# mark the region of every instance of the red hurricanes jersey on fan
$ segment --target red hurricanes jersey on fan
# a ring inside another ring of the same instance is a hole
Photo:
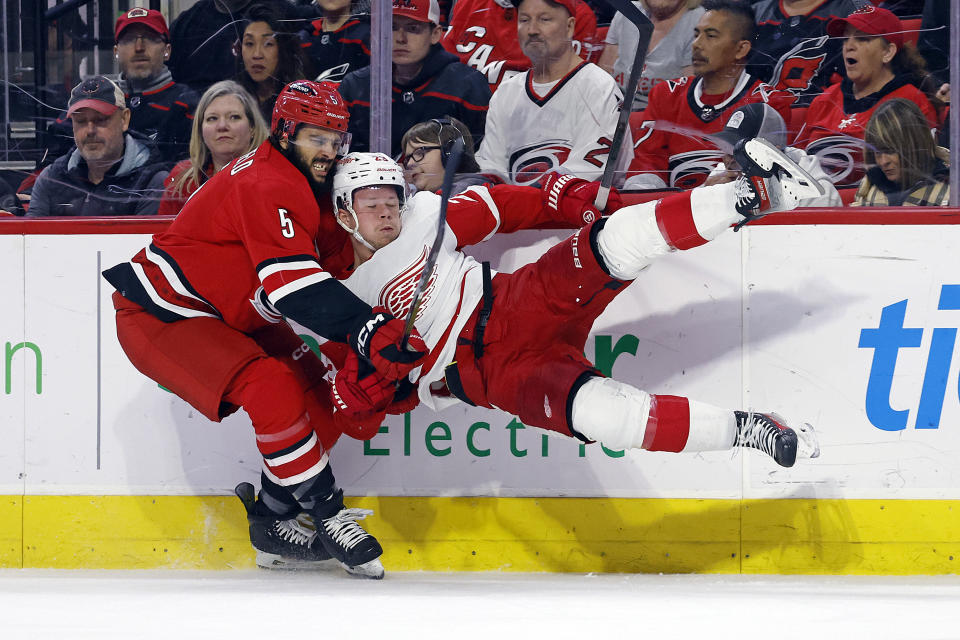
[[[504,8],[494,0],[459,0],[454,7],[448,30],[441,42],[446,49],[459,57],[464,64],[478,70],[486,76],[492,92],[504,80],[530,68],[530,61],[520,48],[517,32],[517,11],[514,7]],[[587,4],[581,1],[577,4],[573,45],[576,52],[585,59],[594,43],[596,28],[596,18]]]
[[[839,186],[857,185],[864,174],[862,150],[865,127],[877,106],[883,102],[895,98],[903,98],[916,104],[926,116],[931,128],[938,126],[936,114],[926,95],[913,85],[901,80],[893,80],[879,92],[857,100],[844,87],[849,81],[833,84],[812,102],[806,114],[805,121],[793,146],[805,149],[808,154],[816,157],[833,183]]]
[[[249,333],[281,319],[273,305],[310,285],[340,274],[354,258],[347,235],[336,223],[329,198],[318,203],[305,176],[267,141],[254,151],[240,157],[222,169],[191,196],[174,222],[131,260],[133,277],[125,274],[120,293],[166,322],[189,317],[217,317],[240,332]]]
[[[631,118],[635,153],[628,175],[652,174],[662,180],[663,184],[649,184],[651,188],[666,186],[688,189],[702,184],[711,171],[722,158],[722,152],[701,134],[715,134],[721,130],[732,112],[742,105],[757,102],[767,102],[788,121],[794,97],[788,92],[776,90],[744,72],[729,96],[714,104],[708,104],[713,101],[703,96],[701,79],[692,76],[664,82],[655,86],[651,92],[647,109]]]

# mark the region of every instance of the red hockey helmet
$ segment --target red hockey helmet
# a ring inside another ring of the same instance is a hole
[[[290,83],[282,89],[277,98],[272,115],[271,130],[277,137],[283,134],[294,135],[297,125],[306,124],[341,132],[344,138],[344,147],[349,144],[350,135],[347,131],[349,113],[342,98],[333,83],[299,80]]]

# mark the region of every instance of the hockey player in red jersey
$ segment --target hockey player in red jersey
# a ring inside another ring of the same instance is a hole
[[[705,137],[720,132],[730,115],[739,107],[754,102],[768,102],[788,123],[794,96],[787,91],[776,90],[748,73],[745,68],[755,27],[751,7],[741,0],[705,0],[701,6],[706,10],[695,29],[692,51],[694,75],[661,83],[651,90],[647,110],[630,118],[634,141],[634,157],[629,169],[625,187],[655,189],[666,187],[691,188],[701,185],[722,157],[722,152]]]
[[[337,157],[349,149],[348,113],[339,94],[328,85],[299,80],[282,89],[273,112],[271,137],[254,151],[234,160],[192,195],[175,221],[132,259],[105,271],[103,276],[118,290],[114,295],[118,339],[127,356],[140,371],[183,399],[214,422],[242,407],[250,417],[263,460],[261,493],[256,500],[248,482],[236,488],[248,511],[251,538],[260,567],[308,567],[332,558],[353,573],[375,577],[383,575],[380,544],[355,522],[368,512],[345,508],[326,455],[342,431],[356,429],[342,413],[332,413],[325,368],[282,319],[287,318],[328,339],[342,343],[347,360],[361,358],[385,376],[401,377],[420,362],[426,347],[415,332],[406,351],[398,348],[404,324],[382,309],[372,309],[335,279],[353,260],[348,238],[334,221],[330,205],[331,176]]]
[[[534,426],[586,441],[600,441],[609,447],[679,452],[751,447],[770,455],[780,466],[791,467],[798,457],[815,457],[819,452],[814,431],[808,424],[792,430],[776,415],[723,409],[682,397],[649,394],[628,384],[604,377],[583,355],[583,347],[594,321],[612,300],[658,256],[703,245],[734,224],[741,224],[770,212],[795,208],[799,199],[822,194],[822,188],[805,171],[767,141],[757,138],[738,143],[734,154],[746,174],[735,182],[670,195],[656,202],[624,207],[601,219],[591,203],[598,186],[569,175],[549,177],[541,192],[512,186],[472,187],[449,199],[446,233],[414,322],[430,350],[424,364],[409,376],[423,404],[439,410],[455,399],[436,394],[441,384],[457,399],[472,405],[501,409]],[[406,200],[401,168],[381,154],[350,154],[343,159],[333,183],[339,221],[351,231],[356,265],[344,284],[368,303],[384,303],[397,316],[409,307],[439,220],[440,196],[423,191]],[[498,233],[539,226],[547,220],[581,228],[535,261],[510,274],[494,273],[459,250]],[[369,412],[386,409],[393,396],[393,380],[376,380],[376,374],[362,378],[368,402],[358,405],[337,401],[337,409],[365,418]],[[334,381],[335,394],[343,388],[355,400],[356,372],[341,370]],[[375,426],[353,436],[370,439],[378,432]]]

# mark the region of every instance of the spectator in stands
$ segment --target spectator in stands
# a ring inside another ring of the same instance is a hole
[[[257,99],[261,113],[266,122],[272,118],[273,108],[278,94],[289,82],[305,78],[302,55],[299,41],[293,33],[285,30],[290,19],[287,11],[272,5],[259,3],[248,7],[246,14],[248,21],[245,25],[239,48],[237,79],[241,85]]]
[[[729,182],[740,176],[740,170],[732,154],[733,148],[739,141],[754,138],[763,138],[775,145],[809,174],[820,183],[825,192],[822,196],[800,200],[799,207],[837,207],[843,204],[840,195],[815,157],[808,155],[802,150],[787,146],[787,126],[781,115],[768,104],[760,102],[743,105],[733,112],[722,130],[713,136],[724,153],[722,162],[717,165],[705,182],[704,186]]]
[[[0,216],[20,216],[24,215],[24,211],[15,189],[5,180],[0,177]]]
[[[456,169],[451,195],[458,193],[470,186],[502,182],[499,176],[481,173],[475,158],[473,139],[467,127],[461,122],[451,117],[428,120],[417,124],[405,133],[401,142],[403,154],[400,162],[404,169],[407,182],[413,184],[417,191],[440,192],[445,169],[451,148],[458,139],[463,140],[464,150]]]
[[[127,106],[131,112],[130,128],[152,138],[165,160],[172,163],[187,155],[193,116],[198,100],[197,94],[185,84],[175,83],[165,63],[171,52],[167,24],[161,12],[137,7],[122,14],[115,23],[115,41],[114,52],[121,71],[120,85],[124,92]]]
[[[369,15],[359,13],[357,0],[317,0],[323,12],[321,16],[298,34],[306,60],[307,76],[318,81],[329,81],[339,83],[347,73],[361,68],[370,64],[370,26]]]
[[[139,133],[128,131],[131,111],[126,107],[122,90],[105,76],[94,76],[73,88],[68,104],[67,116],[72,120],[76,149],[58,159],[41,173],[33,187],[28,216],[103,216],[156,214],[167,171],[158,150],[149,139]]]
[[[483,171],[503,174],[509,183],[527,185],[538,182],[545,173],[552,171],[571,173],[581,178],[595,181],[601,177],[615,132],[622,95],[611,76],[592,63],[584,62],[572,47],[577,0],[522,0],[518,8],[518,38],[523,52],[532,62],[531,69],[504,81],[491,100],[487,121],[487,133],[478,150],[477,161]],[[631,145],[628,134],[624,140],[618,168],[625,169],[630,160]]]
[[[234,81],[226,80],[214,84],[201,97],[193,127],[190,144],[190,157],[177,164],[165,180],[165,191],[157,212],[161,215],[177,215],[188,197],[217,172],[234,159],[257,148],[270,134],[256,101],[244,88]]]
[[[468,68],[439,44],[442,34],[437,0],[404,0],[393,5],[393,53],[392,130],[389,154],[397,157],[402,151],[401,140],[405,132],[417,122],[451,115],[465,124],[476,140],[483,136],[490,93],[486,80],[478,71]],[[370,95],[370,65],[346,75],[339,89],[350,111],[349,130],[352,134],[351,151],[369,151]]]
[[[252,0],[198,0],[194,5],[180,14],[171,24],[171,37],[172,49],[168,65],[174,80],[188,85],[200,95],[210,86],[217,81],[233,77],[236,72],[236,62],[233,47],[239,45],[243,30],[243,13]],[[279,3],[286,0],[274,0]]]
[[[454,7],[447,32],[444,36],[442,44],[450,52],[458,56],[463,63],[481,72],[488,82],[491,92],[495,91],[503,81],[530,68],[532,62],[522,50],[517,37],[518,31],[516,1],[506,0],[458,0]],[[575,18],[575,31],[572,38],[575,53],[585,59],[594,42],[597,21],[594,14],[588,5],[580,0],[574,0],[568,3]]]
[[[853,0],[762,0],[754,5],[757,26],[755,39],[748,65],[748,71],[777,89],[791,91],[797,98],[796,107],[805,107],[830,84],[834,75],[842,73],[841,40],[828,37],[825,24],[833,17],[850,15],[857,7]]]
[[[846,78],[830,87],[812,102],[794,145],[817,157],[836,185],[854,185],[862,178],[861,144],[865,127],[876,107],[884,101],[901,97],[916,103],[926,116],[930,127],[937,128],[936,112],[923,88],[935,90],[922,60],[912,45],[904,42],[902,25],[899,19],[888,10],[869,4],[846,17],[831,20],[826,29],[832,37],[843,37],[843,59]]]
[[[949,182],[948,151],[936,145],[925,114],[913,103],[900,97],[883,102],[875,110],[865,128],[865,159],[868,169],[858,188],[854,204],[865,206],[945,206],[949,204]]]
[[[768,103],[787,120],[794,97],[788,92],[775,90],[747,72],[745,66],[750,51],[755,27],[752,9],[747,3],[735,0],[705,0],[702,5],[705,11],[695,29],[691,53],[694,75],[659,84],[652,89],[647,110],[631,118],[631,125],[640,124],[634,131],[635,154],[626,186],[630,188],[659,189],[666,187],[688,189],[701,185],[722,157],[722,152],[704,135],[718,133],[737,107],[756,102]]]
[[[633,104],[632,110],[641,111],[647,107],[649,93],[653,86],[664,81],[692,74],[691,51],[695,28],[704,11],[700,6],[700,0],[644,0],[634,2],[650,19],[654,27],[644,62],[643,71]],[[622,92],[626,95],[626,86],[637,51],[639,32],[636,26],[619,11],[614,17],[606,36],[604,50],[597,65],[612,74]]]

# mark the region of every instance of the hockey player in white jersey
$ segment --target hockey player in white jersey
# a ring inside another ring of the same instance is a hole
[[[798,200],[820,194],[821,186],[779,150],[760,138],[740,143],[734,153],[745,175],[733,182],[670,195],[658,201],[625,207],[601,218],[584,195],[596,192],[595,185],[570,176],[551,175],[541,190],[513,186],[473,187],[450,199],[442,250],[424,291],[415,325],[430,350],[423,366],[409,374],[422,403],[437,410],[458,399],[473,405],[497,408],[518,416],[524,423],[616,449],[686,452],[751,447],[770,455],[779,465],[790,468],[798,457],[815,457],[820,451],[811,425],[790,428],[777,414],[729,410],[682,397],[653,394],[603,376],[582,354],[592,324],[611,300],[659,256],[705,244],[730,227],[775,211],[796,208]],[[437,194],[421,192],[408,199],[401,167],[382,154],[353,153],[344,157],[334,178],[334,198],[339,222],[352,234],[356,264],[344,284],[368,304],[385,307],[397,317],[405,317],[436,232],[441,201]],[[499,233],[543,225],[549,217],[562,224],[588,223],[535,261],[510,274],[494,272],[458,250]],[[367,417],[372,412],[391,411],[395,383],[347,366],[338,373],[333,390],[335,409]],[[377,433],[376,427],[352,435],[366,440]]]

